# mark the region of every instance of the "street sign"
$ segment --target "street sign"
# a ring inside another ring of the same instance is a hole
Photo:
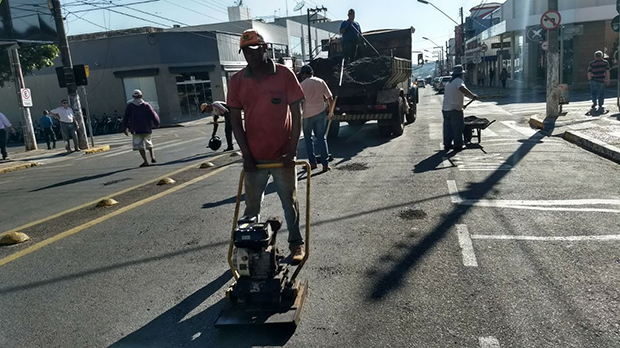
[[[541,45],[541,49],[545,51],[549,50],[548,49],[548,41],[544,41],[546,42],[542,42]]]
[[[616,32],[620,32],[620,15],[614,17],[611,23],[612,30]]]
[[[550,10],[546,12],[541,16],[540,23],[542,28],[549,31],[557,29],[560,26],[561,22],[561,16],[559,12],[554,10]]]
[[[480,64],[482,62],[482,58],[480,54],[481,53],[475,53],[473,57],[473,62],[476,64]]]
[[[25,107],[32,107],[33,105],[30,89],[26,88],[23,88],[20,90],[22,106]]]
[[[483,53],[487,51],[488,50],[488,46],[484,43],[483,43],[480,48],[481,52],[483,52]]]
[[[529,28],[526,35],[529,40],[535,42],[539,42],[543,41],[544,37],[544,29],[540,26],[534,26]]]

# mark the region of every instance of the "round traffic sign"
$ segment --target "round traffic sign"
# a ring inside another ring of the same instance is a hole
[[[26,88],[24,88],[21,90],[22,98],[25,99],[30,99],[31,95],[30,94],[30,90]]]
[[[488,50],[488,46],[484,43],[483,42],[480,48],[480,49],[483,53],[487,51]]]
[[[612,30],[616,32],[620,32],[620,16],[615,16],[612,21],[611,24]]]
[[[558,28],[560,26],[561,22],[561,15],[558,11],[554,10],[550,10],[546,12],[541,16],[540,23],[543,29],[548,30],[554,30]]]
[[[549,50],[548,49],[548,41],[544,41],[546,42],[542,42],[541,45],[541,49],[545,51]]]

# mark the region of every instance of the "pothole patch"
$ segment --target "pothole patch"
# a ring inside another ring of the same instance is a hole
[[[344,165],[340,166],[338,166],[335,168],[339,170],[354,171],[361,171],[369,169],[369,165],[366,163],[351,163],[349,164]]]
[[[419,220],[424,219],[428,216],[427,213],[418,207],[414,206],[413,206],[408,209],[402,211],[399,213],[399,217],[404,220]]]

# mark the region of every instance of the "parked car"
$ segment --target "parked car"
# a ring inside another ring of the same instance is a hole
[[[445,87],[451,79],[451,76],[445,76],[440,78],[439,83],[437,89],[438,93],[444,93]]]
[[[420,88],[425,88],[425,81],[422,79],[418,79],[417,82],[417,87]]]

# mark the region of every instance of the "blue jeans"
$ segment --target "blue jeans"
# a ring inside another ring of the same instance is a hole
[[[303,127],[304,137],[308,158],[311,165],[316,165],[317,161],[315,155],[314,148],[315,146],[321,158],[321,161],[324,166],[328,166],[328,147],[325,135],[326,129],[326,120],[327,116],[325,112],[322,112],[317,115],[312,117],[303,119]],[[315,140],[313,145],[312,136],[313,131],[314,132]]]
[[[463,134],[465,126],[464,121],[463,111],[455,110],[451,110],[449,111],[442,111],[443,115],[443,143],[445,148],[449,148],[453,146],[457,149],[463,148]]]
[[[300,232],[299,207],[296,193],[297,191],[297,178],[296,167],[291,168],[258,169],[256,172],[245,172],[244,182],[246,198],[245,201],[246,205],[244,213],[244,216],[260,216],[261,205],[266,187],[270,176],[272,176],[276,191],[280,199],[284,213],[288,231],[288,241],[290,246],[298,246],[304,244],[303,238]]]
[[[591,95],[593,104],[597,104],[597,100],[598,102],[599,107],[602,107],[604,103],[604,98],[605,84],[606,83],[598,81],[592,80],[590,81],[591,91]]]

